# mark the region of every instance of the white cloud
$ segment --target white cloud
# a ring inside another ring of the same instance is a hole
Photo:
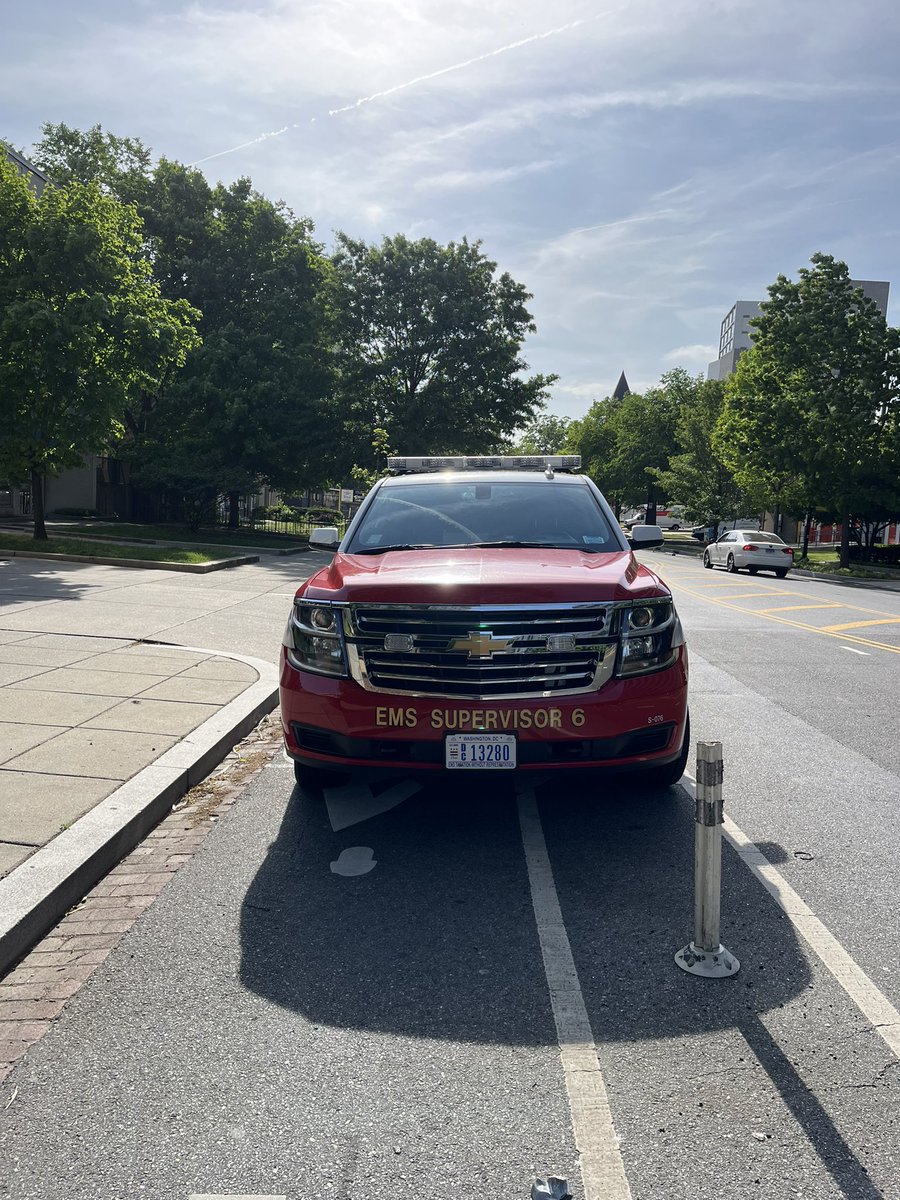
[[[707,344],[696,344],[680,346],[666,353],[663,357],[665,362],[677,364],[705,365],[714,360],[718,355],[718,348],[714,343]]]

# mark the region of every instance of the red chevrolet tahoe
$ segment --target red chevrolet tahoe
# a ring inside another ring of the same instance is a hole
[[[503,770],[640,769],[646,781],[665,787],[679,780],[689,747],[687,651],[669,588],[654,572],[636,560],[631,547],[662,544],[656,527],[637,527],[626,538],[599,489],[579,469],[578,455],[486,458],[393,458],[389,474],[373,487],[339,545],[336,530],[315,530],[310,545],[336,550],[333,559],[298,588],[283,640],[281,712],[286,747],[301,785],[325,785],[333,772]]]

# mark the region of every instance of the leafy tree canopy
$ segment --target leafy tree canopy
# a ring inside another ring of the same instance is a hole
[[[35,145],[29,157],[58,185],[66,185],[73,182],[98,184],[104,190],[127,199],[128,182],[147,173],[150,168],[150,151],[139,139],[118,137],[105,131],[98,124],[85,131],[72,128],[63,123],[57,124],[47,122],[42,125],[42,137]]]
[[[364,467],[371,465],[371,429],[381,428],[402,452],[483,452],[497,447],[511,431],[529,420],[543,407],[546,390],[556,376],[526,376],[527,364],[521,356],[522,342],[535,327],[526,305],[531,295],[483,254],[478,243],[463,241],[442,246],[430,239],[412,241],[400,233],[373,247],[340,233],[334,263],[340,400],[346,417],[345,434],[351,462]]]
[[[888,328],[877,306],[852,284],[846,265],[825,254],[816,254],[795,282],[781,275],[770,287],[755,327],[754,347],[741,356],[736,372],[726,385],[726,400],[717,435],[718,449],[740,485],[772,505],[827,508],[842,514],[845,534],[841,555],[844,566],[850,553],[847,535],[852,515],[865,516],[876,496],[896,495],[900,458],[897,454],[897,431],[900,382],[898,331]]]
[[[747,514],[754,507],[742,492],[714,446],[714,435],[724,402],[724,384],[720,381],[704,380],[702,376],[691,378],[684,376],[679,379],[680,400],[676,411],[674,431],[675,445],[669,459],[668,469],[659,472],[657,478],[666,495],[677,499],[684,506],[688,520],[715,523],[722,519]]]
[[[165,300],[142,253],[141,223],[134,209],[101,192],[97,184],[46,188],[38,199],[15,169],[0,160],[0,386],[0,469],[12,479],[31,477],[35,507],[35,537],[44,537],[41,477],[82,463],[85,453],[105,450],[120,431],[128,404],[138,392],[156,392],[168,371],[181,365],[198,340],[194,329],[198,314],[184,301]]]
[[[557,454],[566,452],[570,430],[573,423],[571,418],[550,414],[535,417],[522,431],[519,436],[511,445],[511,453],[525,455]]]

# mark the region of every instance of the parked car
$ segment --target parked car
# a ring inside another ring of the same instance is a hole
[[[793,549],[785,544],[777,534],[750,529],[738,529],[725,532],[714,542],[708,545],[703,556],[703,565],[708,569],[723,565],[729,572],[736,573],[745,567],[752,576],[760,570],[771,570],[780,578],[784,578],[793,564]]]
[[[669,508],[657,507],[655,524],[659,529],[677,531],[684,526],[684,513],[682,507],[677,505]],[[625,528],[630,529],[637,524],[645,524],[645,510],[640,510],[639,512],[624,520]]]
[[[712,527],[709,523],[695,526],[691,530],[691,537],[703,542],[715,540],[728,530],[739,529],[754,531],[760,529],[760,522],[757,518],[746,517],[720,521],[716,526],[714,535],[711,539],[708,532]]]

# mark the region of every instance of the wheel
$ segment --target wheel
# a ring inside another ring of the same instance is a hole
[[[735,562],[733,554],[729,553],[727,558],[726,567],[728,572],[733,573],[738,573],[738,568]]]
[[[708,551],[704,551],[703,558],[703,564],[704,568],[708,569],[712,569],[713,565],[709,555]]]
[[[294,772],[296,783],[303,791],[318,791],[326,787],[335,786],[339,781],[339,773],[325,768],[318,768],[294,761]]]
[[[788,569],[776,569],[775,574],[778,578],[782,578],[782,579],[786,577],[788,573]]]
[[[681,528],[680,524],[676,523],[677,524],[674,524],[670,527],[673,532],[680,531]]]
[[[648,787],[665,788],[675,785],[681,778],[685,770],[690,749],[690,717],[688,713],[685,725],[685,731],[681,751],[677,759],[670,763],[663,766],[650,768],[640,773],[641,784]]]
[[[757,574],[758,568],[755,566],[748,566],[748,572],[751,576],[755,576]]]

